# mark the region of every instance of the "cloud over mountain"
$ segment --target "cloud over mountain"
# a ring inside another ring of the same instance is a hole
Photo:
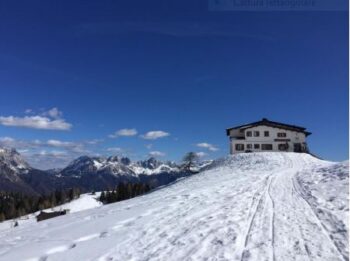
[[[149,151],[149,156],[154,157],[162,157],[166,155],[165,153],[158,151],[151,151],[150,153]]]
[[[207,156],[208,154],[204,152],[196,152],[196,155],[201,158]]]
[[[213,151],[218,151],[219,149],[215,146],[211,144],[204,142],[202,143],[200,143],[196,144],[197,147],[202,148],[208,149],[210,151],[215,152]]]

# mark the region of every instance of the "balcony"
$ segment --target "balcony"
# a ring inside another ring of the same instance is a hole
[[[239,136],[240,137],[235,136],[237,137],[233,137],[229,138],[232,140],[245,140],[245,137]]]

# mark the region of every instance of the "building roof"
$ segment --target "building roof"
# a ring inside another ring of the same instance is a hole
[[[260,125],[267,126],[277,128],[284,129],[292,131],[300,132],[305,133],[306,136],[310,135],[312,133],[305,130],[307,129],[304,127],[293,125],[277,122],[271,121],[265,118],[262,119],[262,120],[246,124],[233,127],[226,129],[226,133],[228,137],[229,135],[229,131],[233,129],[239,129],[243,130],[249,128],[257,126],[262,126]]]

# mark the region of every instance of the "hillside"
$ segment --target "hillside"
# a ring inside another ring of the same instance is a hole
[[[274,153],[253,153],[237,155],[215,163],[216,167],[139,197],[117,203],[75,213],[26,226],[21,226],[5,230],[0,234],[0,260],[240,260],[348,260],[348,254],[348,170],[348,163],[335,163],[319,160],[307,154],[283,153]]]
[[[73,213],[81,211],[98,207],[102,205],[102,203],[96,199],[99,197],[100,193],[93,195],[90,192],[85,194],[81,194],[80,197],[69,202],[49,209],[44,209],[45,212],[60,211],[58,210],[68,209],[69,213]],[[35,213],[29,214],[16,219],[8,220],[0,222],[0,232],[4,230],[10,229],[14,227],[15,220],[21,228],[26,226],[30,226],[36,223],[36,217],[40,212],[39,210]]]

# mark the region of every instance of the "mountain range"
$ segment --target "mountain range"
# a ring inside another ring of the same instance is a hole
[[[152,157],[146,160],[133,162],[129,158],[116,156],[104,157],[98,157],[82,156],[74,160],[63,169],[40,170],[31,167],[15,149],[11,148],[0,147],[0,191],[5,191],[18,192],[35,195],[46,194],[58,189],[65,189],[73,187],[79,187],[83,192],[94,190],[98,191],[113,188],[120,182],[139,182],[146,183],[153,187],[164,185],[176,180],[178,178],[192,174],[182,166],[171,161],[163,162]],[[195,165],[196,172],[206,169],[212,164],[212,160]]]

